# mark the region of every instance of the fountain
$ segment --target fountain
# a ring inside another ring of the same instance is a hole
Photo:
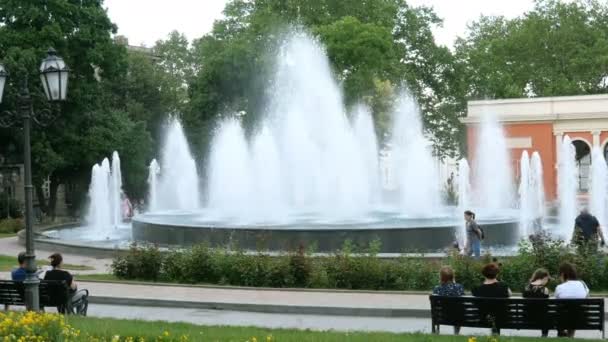
[[[577,168],[575,164],[575,157],[576,155],[575,148],[569,136],[565,135],[561,143],[558,165],[558,189],[559,211],[559,225],[555,233],[560,237],[564,239],[570,239],[574,222],[577,215]]]
[[[484,208],[485,214],[495,215],[504,209],[513,207],[513,183],[512,179],[510,158],[506,143],[504,132],[497,119],[492,113],[487,112],[481,125],[480,135],[477,138],[477,151],[474,163],[474,180],[473,184],[478,206]]]
[[[401,201],[400,205],[404,213],[413,217],[421,217],[435,215],[434,209],[440,205],[440,195],[435,161],[432,156],[430,149],[431,144],[424,135],[419,108],[416,102],[410,94],[404,92],[398,99],[393,118],[392,145],[394,150],[397,182],[401,192]]]
[[[542,161],[539,153],[536,150],[532,155],[530,162],[530,177],[531,185],[530,185],[532,193],[530,204],[533,208],[532,213],[535,221],[534,232],[542,228],[542,221],[546,214],[544,183]]]
[[[286,40],[278,53],[274,78],[268,91],[267,110],[255,127],[246,130],[239,115],[224,115],[214,130],[205,178],[206,200],[201,208],[172,207],[158,203],[158,209],[135,217],[133,225],[133,239],[168,245],[188,245],[204,241],[215,245],[238,244],[239,248],[281,250],[313,245],[321,252],[336,251],[347,238],[360,246],[380,238],[383,252],[399,253],[407,249],[438,250],[453,245],[454,229],[462,227],[462,208],[449,207],[441,204],[435,161],[430,150],[431,144],[424,132],[420,110],[414,98],[406,91],[398,95],[392,112],[391,163],[397,182],[395,195],[383,193],[379,177],[379,150],[371,111],[363,105],[355,106],[350,113],[345,108],[340,87],[334,78],[325,52],[317,41],[302,33],[296,33]],[[489,233],[485,245],[515,244],[515,213],[497,202],[493,216],[485,215],[480,222]],[[165,145],[175,146],[163,149],[161,183],[168,181],[166,167],[168,159],[181,155],[182,162],[168,162],[182,165],[191,159],[183,133],[177,133],[178,122],[173,121]],[[487,153],[483,164],[493,164],[494,155],[507,154],[504,140]],[[171,195],[163,196],[160,184],[157,198],[169,198],[171,203],[185,203]],[[474,203],[467,186],[462,203]],[[188,190],[196,189],[198,185],[189,185]],[[502,145],[504,152],[497,151]]]
[[[100,164],[96,164],[92,167],[91,180],[89,191],[89,211],[87,217],[87,223],[91,229],[90,239],[107,239],[112,237],[115,229],[123,225],[121,200],[122,192],[122,183],[120,167],[120,159],[118,154],[115,150],[112,155],[112,165],[106,157]]]
[[[531,178],[530,159],[527,151],[523,151],[520,161],[520,175],[519,196],[520,200],[519,204],[520,216],[520,237],[527,237],[532,231],[535,211],[531,204],[534,200],[533,189],[531,189],[532,183]]]
[[[470,168],[467,159],[464,158],[459,161],[458,166],[458,211],[462,213],[470,208],[471,202]],[[466,225],[463,220],[462,223],[456,231],[457,240],[461,250],[466,246]]]
[[[197,165],[193,156],[204,151],[191,151],[180,121],[174,117],[168,122],[160,158],[149,163],[148,211],[133,217],[131,238],[124,241],[149,242],[163,246],[187,246],[203,242],[216,246],[235,246],[240,249],[282,251],[314,246],[318,252],[333,252],[341,248],[347,239],[357,246],[365,247],[379,239],[383,253],[401,253],[405,251],[439,251],[453,245],[455,230],[460,244],[464,245],[463,209],[471,209],[479,213],[478,220],[486,233],[484,247],[513,246],[517,241],[518,212],[511,208],[511,181],[505,140],[497,123],[486,124],[480,138],[480,156],[474,161],[481,171],[474,173],[477,188],[470,190],[468,163],[463,159],[459,166],[459,207],[441,204],[440,182],[429,136],[425,131],[420,109],[412,95],[404,91],[396,96],[392,110],[392,127],[384,147],[395,186],[384,190],[380,183],[379,146],[371,110],[362,104],[347,110],[339,84],[333,76],[328,59],[320,43],[305,33],[295,33],[285,40],[276,57],[276,67],[266,93],[265,112],[252,120],[243,120],[243,114],[222,113],[214,130],[200,186]],[[111,172],[108,160],[94,167],[91,185],[91,197],[95,199],[90,216],[100,240],[104,241],[115,220],[112,203],[120,172]],[[119,168],[118,157],[112,167]]]
[[[154,212],[158,210],[158,177],[160,173],[160,167],[156,159],[153,159],[150,164],[148,170],[149,168],[148,183],[149,190],[148,199],[148,211]]]
[[[590,211],[599,221],[601,226],[605,226],[608,222],[607,212],[608,198],[608,178],[606,161],[600,148],[597,146],[592,149],[592,167],[590,187]]]
[[[354,114],[354,122],[353,124],[355,137],[362,156],[362,168],[366,173],[368,192],[367,196],[370,200],[372,204],[376,204],[380,199],[380,190],[381,186],[379,160],[379,151],[377,139],[375,131],[373,119],[370,109],[366,106],[362,105],[358,105],[355,109]]]
[[[162,171],[157,184],[157,205],[159,211],[174,210],[184,210],[182,211],[194,210],[200,207],[199,190],[199,183],[195,160],[193,158],[180,121],[175,118],[171,118],[169,122],[160,164]]]

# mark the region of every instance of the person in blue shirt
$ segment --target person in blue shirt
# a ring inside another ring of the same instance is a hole
[[[20,252],[17,257],[19,266],[19,267],[15,269],[11,272],[11,277],[13,281],[21,281],[19,282],[25,281],[27,272],[26,269],[25,261],[26,253],[24,252]]]

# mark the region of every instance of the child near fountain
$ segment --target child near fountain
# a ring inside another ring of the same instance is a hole
[[[464,212],[464,216],[466,227],[466,233],[467,238],[465,250],[467,255],[469,256],[473,255],[475,258],[479,258],[481,254],[481,244],[482,232],[475,220],[475,215],[472,211],[468,210]]]

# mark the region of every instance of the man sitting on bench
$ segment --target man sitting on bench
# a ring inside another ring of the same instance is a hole
[[[73,276],[68,272],[62,269],[63,263],[63,258],[61,254],[55,253],[49,257],[52,268],[52,270],[46,272],[44,280],[61,281],[65,281],[70,288],[72,303],[76,313],[82,313],[86,314],[86,309],[88,305],[88,290],[78,290],[77,285],[74,281]]]
[[[22,282],[25,281],[27,273],[25,262],[25,258],[26,254],[25,252],[20,252],[17,257],[18,261],[18,265],[19,267],[14,269],[11,273],[11,279],[14,281],[18,281]]]

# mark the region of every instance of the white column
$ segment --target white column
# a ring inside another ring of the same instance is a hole
[[[593,147],[599,147],[600,145],[600,133],[602,133],[598,130],[595,130],[591,132],[593,137],[593,142],[592,140]]]

